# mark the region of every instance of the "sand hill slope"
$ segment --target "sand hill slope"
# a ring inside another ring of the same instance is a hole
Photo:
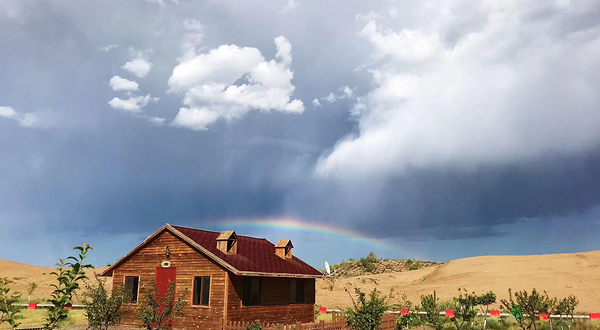
[[[34,292],[32,296],[32,300],[49,298],[52,291],[53,290],[49,285],[55,283],[55,276],[49,274],[55,270],[55,268],[35,266],[9,261],[0,260],[0,277],[6,277],[13,282],[11,285],[11,292],[20,292],[23,299],[27,299],[27,289],[30,282],[34,282],[38,284],[38,288]],[[101,268],[86,271],[87,276],[91,279],[95,279],[94,274],[95,272],[99,273],[107,267],[101,267]],[[107,283],[107,288],[111,287],[112,282],[109,280]]]
[[[319,279],[317,285],[317,304],[330,308],[350,306],[351,301],[344,289],[355,287],[370,291],[375,287],[384,294],[388,294],[392,289],[397,292],[406,294],[411,301],[418,302],[421,295],[435,291],[441,299],[446,300],[456,295],[458,288],[463,288],[480,293],[491,290],[495,292],[499,299],[506,298],[508,288],[515,290],[532,289],[545,290],[551,295],[563,297],[573,294],[578,297],[580,304],[578,310],[582,312],[600,312],[600,250],[584,253],[523,256],[485,256],[453,260],[445,264],[408,272],[358,276],[353,278],[327,279]]]

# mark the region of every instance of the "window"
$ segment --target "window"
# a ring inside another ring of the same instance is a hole
[[[290,303],[295,304],[304,304],[305,302],[305,280],[303,279],[291,279],[290,282]]]
[[[260,305],[260,278],[244,278],[243,289],[243,304],[246,306]]]
[[[137,303],[138,297],[139,277],[140,276],[126,276],[125,279],[125,288],[128,293],[131,294],[131,299],[130,303]]]
[[[210,288],[210,276],[205,276],[201,277],[194,277],[193,294],[193,305],[204,306],[209,306]]]

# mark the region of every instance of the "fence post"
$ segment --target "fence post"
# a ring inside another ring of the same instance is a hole
[[[325,321],[323,320],[321,320],[320,323],[321,326],[320,327],[321,330],[325,330]]]

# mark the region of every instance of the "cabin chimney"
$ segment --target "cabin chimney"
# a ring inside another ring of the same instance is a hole
[[[234,255],[237,254],[237,234],[233,231],[222,231],[217,238],[217,249],[226,254]]]
[[[275,254],[283,259],[291,259],[292,257],[292,251],[293,245],[290,239],[280,239],[275,246]]]

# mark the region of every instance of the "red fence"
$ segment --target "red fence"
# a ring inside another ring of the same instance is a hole
[[[332,322],[327,322],[323,321],[311,323],[299,323],[285,325],[277,324],[262,324],[262,330],[352,330],[347,325],[345,315],[338,313],[332,313]],[[384,314],[381,326],[381,330],[394,330],[396,326],[396,316],[393,314]],[[223,321],[222,330],[240,330],[253,323],[250,322]]]

